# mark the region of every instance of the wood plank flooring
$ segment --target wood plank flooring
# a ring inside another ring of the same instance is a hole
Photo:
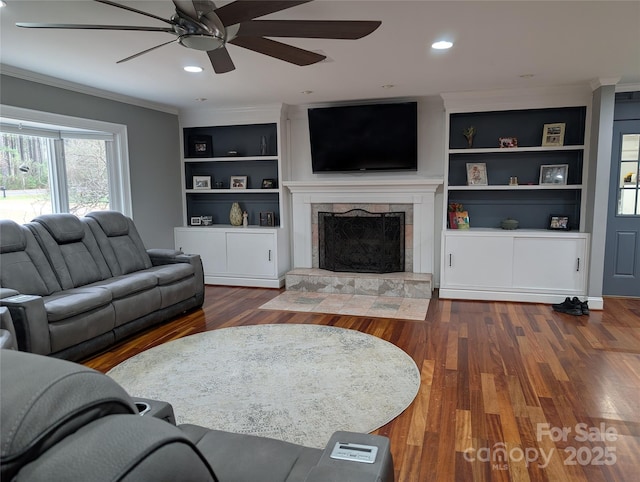
[[[572,316],[554,312],[549,305],[516,303],[432,300],[425,321],[415,321],[259,310],[259,306],[279,294],[281,290],[207,286],[204,308],[141,334],[84,363],[104,372],[127,358],[153,346],[191,334],[225,327],[272,323],[298,323],[331,325],[365,332],[394,343],[412,356],[421,371],[422,382],[418,397],[404,413],[376,432],[390,437],[397,482],[462,481],[636,481],[640,470],[640,300],[607,298],[604,311],[594,311],[588,316]]]

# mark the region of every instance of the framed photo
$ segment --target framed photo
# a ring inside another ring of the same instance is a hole
[[[268,178],[262,180],[262,189],[271,189],[276,188],[276,183],[275,179]]]
[[[557,165],[542,165],[540,168],[540,172],[539,185],[567,185],[568,164],[559,164]]]
[[[469,221],[469,215],[467,211],[459,211],[454,213],[455,215],[456,229],[469,229],[470,226]]]
[[[542,140],[542,146],[560,146],[564,145],[565,123],[555,123],[553,124],[544,124]]]
[[[193,189],[199,189],[206,190],[211,189],[211,176],[193,176]]]
[[[204,226],[209,226],[213,224],[213,217],[211,216],[201,216],[201,224]]]
[[[515,148],[518,146],[518,142],[516,137],[500,137],[499,140],[499,147],[502,148]]]
[[[212,141],[210,136],[198,135],[200,136],[190,136],[188,140],[188,157],[212,157]]]
[[[570,220],[569,216],[563,215],[551,215],[549,220],[549,224],[548,229],[553,230],[563,230],[567,231],[570,230]]]
[[[488,185],[486,163],[466,163],[467,175],[467,185],[471,186],[474,185]]]
[[[247,176],[231,176],[230,179],[230,188],[233,189],[247,189]]]
[[[202,218],[199,216],[192,216],[190,219],[190,225],[195,226],[203,225],[202,224]]]
[[[260,226],[274,226],[275,224],[275,216],[274,212],[260,212]]]

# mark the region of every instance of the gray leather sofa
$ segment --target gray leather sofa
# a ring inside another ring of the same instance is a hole
[[[1,413],[0,480],[47,482],[53,481],[78,482],[126,481],[131,482],[209,482],[391,482],[395,479],[388,439],[380,436],[343,432],[335,433],[325,450],[304,447],[272,439],[218,431],[192,425],[176,426],[158,418],[139,415],[134,402],[120,386],[107,376],[75,363],[12,350],[0,350],[0,405]],[[330,456],[336,441],[339,446],[353,444],[356,455],[365,453],[367,446],[377,449],[373,463],[337,459]]]
[[[15,328],[19,350],[73,360],[78,360],[99,351],[132,334],[202,305],[204,298],[204,277],[199,255],[187,255],[175,250],[146,249],[131,219],[116,211],[91,212],[82,218],[69,214],[43,215],[24,225],[8,220],[0,220],[0,304],[9,308]]]

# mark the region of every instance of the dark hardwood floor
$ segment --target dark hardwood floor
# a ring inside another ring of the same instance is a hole
[[[640,470],[640,300],[607,298],[604,311],[594,311],[588,316],[572,316],[554,312],[549,305],[516,303],[457,301],[432,299],[425,321],[415,321],[259,310],[260,305],[279,294],[280,290],[207,286],[204,308],[139,335],[85,361],[86,365],[105,372],[127,358],[153,346],[191,334],[233,326],[273,323],[295,323],[331,325],[362,331],[394,343],[413,357],[423,376],[419,395],[404,413],[376,432],[391,438],[397,481],[636,481]]]

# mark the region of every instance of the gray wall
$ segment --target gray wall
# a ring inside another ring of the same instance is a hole
[[[176,115],[42,84],[9,76],[3,74],[0,78],[0,104],[46,112],[126,125],[127,129],[133,218],[147,248],[170,248],[174,246],[173,227],[183,225],[182,220],[179,123]]]

